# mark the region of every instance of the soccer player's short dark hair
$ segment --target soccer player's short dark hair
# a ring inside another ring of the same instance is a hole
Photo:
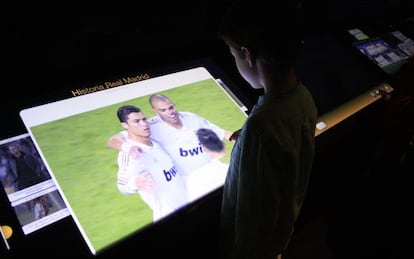
[[[201,128],[197,130],[196,134],[201,145],[212,151],[219,152],[223,151],[224,147],[224,143],[223,142],[217,135],[213,130],[205,128]]]
[[[117,111],[117,115],[120,122],[126,122],[128,119],[129,114],[134,112],[138,113],[142,111],[137,107],[132,105],[125,105],[120,107],[119,107]]]

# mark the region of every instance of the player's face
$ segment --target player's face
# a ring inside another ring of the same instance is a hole
[[[178,112],[174,104],[168,101],[162,100],[157,100],[153,102],[153,111],[158,114],[161,118],[163,120],[167,123],[173,125],[179,124],[180,123],[179,119]]]
[[[128,115],[127,125],[128,129],[129,132],[136,136],[145,137],[149,137],[150,135],[150,129],[148,121],[143,112],[133,112]]]

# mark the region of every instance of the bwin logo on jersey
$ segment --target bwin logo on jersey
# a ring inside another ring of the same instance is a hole
[[[166,180],[168,181],[166,182],[171,181],[172,178],[176,176],[177,172],[176,168],[173,166],[172,168],[167,171],[168,170],[163,170],[164,175]]]
[[[180,147],[179,150],[180,152],[180,156],[184,157],[191,156],[195,156],[200,154],[204,152],[203,151],[201,144],[200,145],[194,148],[186,150]]]

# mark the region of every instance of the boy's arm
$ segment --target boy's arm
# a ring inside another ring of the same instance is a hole
[[[238,130],[237,130],[233,132],[227,132],[226,135],[225,134],[227,140],[235,142],[233,141],[236,141],[240,133],[241,129],[240,129]]]

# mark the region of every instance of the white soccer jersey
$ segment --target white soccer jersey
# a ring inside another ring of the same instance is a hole
[[[170,155],[173,159],[178,169],[186,176],[197,168],[210,161],[211,159],[209,155],[203,151],[196,134],[196,131],[201,128],[208,128],[213,130],[217,134],[220,139],[224,139],[225,130],[205,119],[191,112],[178,112],[183,125],[182,129],[177,129],[167,124],[158,115],[149,119],[151,134],[151,138],[159,142]]]
[[[217,159],[213,159],[208,163],[198,168],[191,173],[188,177],[186,182],[187,184],[187,189],[190,201],[196,200],[201,197],[222,186],[224,183],[228,168],[228,164],[221,161]]]
[[[184,179],[178,174],[177,169],[169,155],[165,152],[159,144],[153,141],[153,146],[149,146],[128,140],[131,144],[139,146],[143,151],[138,158],[133,158],[126,152],[119,152],[118,159],[119,168],[117,185],[121,193],[139,193],[144,201],[150,206],[153,211],[153,217],[154,221],[159,219],[169,214],[183,206],[188,202],[188,198]],[[144,172],[149,172],[154,184],[154,192],[138,191],[135,185],[135,179],[137,175]]]

